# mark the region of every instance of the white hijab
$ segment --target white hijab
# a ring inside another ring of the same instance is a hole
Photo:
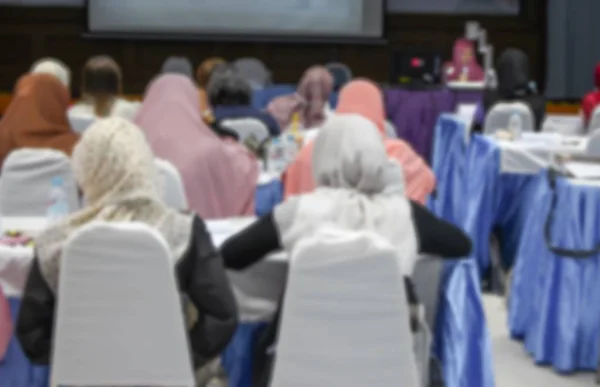
[[[35,62],[32,67],[30,73],[43,73],[52,75],[59,79],[65,87],[70,88],[70,84],[71,76],[69,68],[61,61],[57,59],[51,58],[44,58]]]
[[[396,247],[401,260],[404,275],[411,275],[417,258],[417,241],[409,202],[404,195],[404,180],[401,166],[393,160],[389,160],[379,131],[370,121],[357,115],[336,115],[325,124],[316,139],[313,152],[313,173],[317,187],[313,193],[292,198],[275,209],[275,219],[279,229],[281,242],[286,250],[292,250],[297,242],[311,235],[319,227],[324,224],[330,224],[347,230],[371,230],[382,236]]]
[[[99,120],[87,129],[73,151],[72,164],[76,181],[83,191],[87,204],[84,208],[46,230],[36,241],[36,248],[41,270],[50,288],[56,291],[63,247],[71,233],[83,225],[95,221],[124,222],[142,222],[155,227],[164,237],[170,247],[175,259],[180,259],[188,246],[191,234],[192,217],[175,212],[166,208],[162,202],[158,171],[156,169],[153,155],[141,130],[132,123],[122,118],[109,118]]]

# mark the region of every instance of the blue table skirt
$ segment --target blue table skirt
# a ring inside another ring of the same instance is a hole
[[[5,387],[47,387],[49,382],[49,367],[43,366],[35,366],[31,364],[23,352],[18,340],[13,336],[8,348],[5,358],[0,363],[0,386]],[[14,326],[16,326],[16,322],[20,305],[20,299],[16,298],[9,298],[9,302]]]
[[[513,276],[509,314],[509,325],[512,336],[524,340],[526,348],[537,363],[551,365],[559,372],[570,372],[578,370],[596,370],[598,362],[598,348],[600,344],[600,255],[595,255],[588,259],[576,259],[559,256],[549,251],[544,236],[544,227],[550,206],[551,192],[545,171],[536,178],[535,194],[537,199],[532,205],[523,233],[522,242],[518,250]],[[600,242],[600,187],[575,185],[565,180],[559,179],[556,188],[558,199],[555,212],[555,220],[551,230],[553,246],[571,249],[591,249]]]

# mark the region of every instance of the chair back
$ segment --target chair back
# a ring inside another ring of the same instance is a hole
[[[350,232],[327,228],[316,231],[315,236],[300,243],[292,254],[276,354],[275,367],[271,387],[344,386],[348,387],[371,386],[396,386],[415,387],[419,385],[409,323],[409,315],[400,261],[394,248],[379,236],[366,232]]]
[[[61,177],[63,181],[63,188],[66,194],[70,212],[74,212],[80,208],[79,198],[71,167],[70,160],[67,155],[57,150],[45,149],[34,149],[24,148],[11,152],[4,162],[0,176],[0,215],[4,216],[27,217],[38,217],[46,215],[49,194],[52,187],[52,180],[56,177]]]
[[[81,134],[96,121],[96,117],[91,115],[76,114],[68,113],[68,117],[71,127],[74,132]]]
[[[174,273],[174,260],[163,237],[155,230],[146,225],[138,223],[109,223],[97,222],[83,227],[70,238],[64,252],[59,280],[57,317],[55,326],[51,376],[51,386],[170,386],[174,387],[195,386],[181,305]]]
[[[189,208],[184,186],[183,181],[179,172],[175,166],[168,161],[156,158],[155,163],[161,177],[164,203],[168,206],[176,210],[183,211],[188,210]]]
[[[600,129],[600,105],[599,105],[597,106],[596,106],[592,113],[587,129],[587,133],[591,133],[599,129]]]
[[[3,361],[9,345],[12,335],[13,328],[11,312],[9,304],[4,292],[2,286],[0,286],[0,362]]]
[[[271,84],[271,73],[263,62],[256,58],[239,58],[233,64],[234,68],[239,72],[242,77],[248,81],[253,89],[261,89]]]
[[[532,112],[528,105],[522,102],[503,102],[495,104],[486,117],[484,125],[484,134],[493,134],[500,130],[509,131],[517,138],[523,132],[534,132],[534,117]]]
[[[337,62],[331,62],[325,66],[332,76],[334,80],[334,90],[338,91],[347,83],[351,81],[353,76],[352,72],[349,67],[345,64]]]
[[[255,142],[260,145],[269,139],[269,131],[266,125],[256,118],[242,118],[240,119],[227,119],[222,121],[221,124],[237,133],[239,137],[239,141],[243,143],[247,141]]]
[[[600,158],[600,130],[596,130],[596,131],[590,134],[587,145],[586,150],[586,156],[588,156],[594,158]]]

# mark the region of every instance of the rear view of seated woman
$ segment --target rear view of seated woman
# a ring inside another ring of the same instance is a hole
[[[83,68],[82,79],[81,100],[69,110],[69,114],[78,115],[89,115],[99,117],[119,116],[128,119],[133,119],[136,112],[139,107],[139,103],[134,103],[126,100],[120,97],[122,90],[122,75],[121,70],[117,63],[110,56],[97,56],[89,59]]]
[[[70,155],[73,147],[80,137],[72,131],[67,116],[67,111],[70,100],[70,93],[57,77],[44,73],[24,75],[17,83],[12,99],[0,123],[0,168],[10,152],[22,148],[46,148],[58,150]]]
[[[496,69],[498,81],[498,86],[496,90],[485,90],[483,98],[483,113],[488,114],[495,104],[505,102],[523,102],[530,108],[534,116],[534,127],[535,131],[540,131],[545,115],[545,98],[537,92],[535,86],[530,77],[529,68],[529,60],[526,53],[517,49],[506,49],[500,56],[496,64]],[[474,131],[481,131],[481,127],[475,127]]]
[[[224,65],[214,72],[208,85],[207,92],[209,101],[212,107],[212,111],[215,122],[219,124],[223,121],[229,119],[255,118],[262,122],[267,128],[271,136],[276,136],[280,134],[280,128],[276,121],[269,113],[261,111],[251,106],[252,94],[252,90],[248,82],[231,66]]]
[[[141,108],[134,120],[143,130],[156,156],[173,164],[181,175],[190,208],[206,219],[215,219],[246,215],[254,215],[255,192],[258,178],[258,163],[255,157],[242,145],[234,141],[220,139],[203,121],[198,107],[199,101],[199,93],[192,80],[185,76],[177,74],[163,74],[152,81],[147,90]]]
[[[83,135],[73,154],[72,160],[75,177],[86,199],[86,207],[43,232],[36,240],[36,255],[23,296],[17,327],[17,336],[26,355],[36,364],[50,364],[51,358],[53,327],[62,257],[62,253],[70,236],[81,227],[93,221],[118,222],[142,222],[156,228],[164,237],[176,261],[174,274],[178,281],[180,292],[188,298],[187,310],[196,309],[193,314],[199,316],[188,329],[191,350],[196,368],[200,367],[219,354],[228,343],[237,325],[237,307],[221,259],[214,247],[202,219],[196,215],[181,214],[166,208],[161,199],[159,177],[154,165],[153,155],[141,131],[130,122],[120,118],[112,118],[97,121]]]
[[[221,250],[226,267],[231,269],[242,270],[264,258],[267,254],[283,249],[290,253],[298,243],[309,237],[324,224],[333,225],[345,230],[370,230],[382,236],[396,248],[405,280],[409,303],[416,303],[416,298],[410,278],[420,253],[436,254],[445,257],[464,257],[470,253],[471,241],[460,229],[436,217],[423,207],[405,197],[402,169],[395,161],[389,160],[379,131],[370,121],[357,115],[339,115],[328,120],[314,142],[312,170],[317,187],[314,192],[289,199],[273,211],[225,242]],[[263,385],[269,374],[263,352],[257,354],[255,376],[260,382],[254,385]],[[270,347],[275,340],[278,321],[277,315],[259,346],[263,349]]]

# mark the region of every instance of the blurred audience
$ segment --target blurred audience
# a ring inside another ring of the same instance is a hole
[[[114,59],[108,56],[96,56],[89,59],[86,63],[82,72],[81,95],[81,100],[69,109],[69,114],[73,115],[101,117],[117,116],[132,120],[139,107],[139,103],[129,101],[121,97],[123,87],[122,84],[122,73],[120,68]]]
[[[71,80],[71,73],[69,68],[61,61],[55,58],[44,58],[35,62],[31,69],[30,73],[40,73],[49,74],[54,76],[61,81],[62,84],[68,89],[70,88]]]
[[[196,80],[198,84],[200,95],[200,110],[203,117],[208,117],[209,120],[211,117],[210,111],[211,109],[206,92],[206,89],[211,78],[213,72],[218,66],[226,64],[225,60],[217,57],[213,57],[205,60],[201,63],[196,72]]]
[[[233,141],[221,140],[203,121],[198,108],[199,94],[195,84],[188,77],[177,74],[163,74],[153,80],[147,90],[140,111],[134,120],[143,130],[156,156],[172,163],[181,173],[190,208],[205,219],[214,219],[254,214],[254,199],[258,176],[258,161],[246,150],[244,146]]]
[[[237,306],[221,258],[215,249],[202,218],[193,214],[181,214],[166,208],[162,202],[159,176],[155,167],[153,155],[141,131],[129,121],[119,118],[111,118],[98,121],[84,133],[73,153],[72,162],[75,178],[85,196],[86,204],[84,208],[43,232],[36,240],[36,254],[23,295],[17,326],[17,335],[24,351],[35,364],[49,364],[51,358],[54,318],[56,311],[59,282],[63,252],[71,236],[84,226],[95,221],[114,222],[141,222],[156,228],[164,238],[174,258],[175,274],[178,280],[186,315],[190,347],[195,368],[200,369],[221,353],[228,343],[237,326]]]
[[[23,75],[17,83],[13,95],[12,100],[0,122],[0,167],[6,158],[13,150],[24,148],[49,148],[58,150],[70,155],[73,147],[77,143],[79,136],[72,131],[67,116],[67,111],[70,100],[70,92],[56,76],[45,73]]]
[[[416,153],[408,143],[402,140],[385,138],[385,116],[383,96],[381,91],[375,83],[367,80],[354,80],[345,86],[341,91],[336,114],[356,114],[368,119],[376,126],[383,140],[388,157],[397,160],[402,167],[406,181],[406,196],[418,202],[424,204],[427,196],[435,189],[435,176],[423,159]],[[312,176],[313,144],[309,143],[300,152],[293,163],[289,166],[284,176],[286,197],[312,192],[315,186]]]
[[[230,119],[249,118],[254,118],[259,120],[268,128],[269,132],[272,136],[276,136],[280,134],[280,128],[276,121],[269,113],[258,110],[251,106],[252,90],[247,81],[231,66],[226,65],[215,71],[207,87],[207,91],[209,102],[212,107],[212,113],[215,121],[218,125],[224,120]]]

